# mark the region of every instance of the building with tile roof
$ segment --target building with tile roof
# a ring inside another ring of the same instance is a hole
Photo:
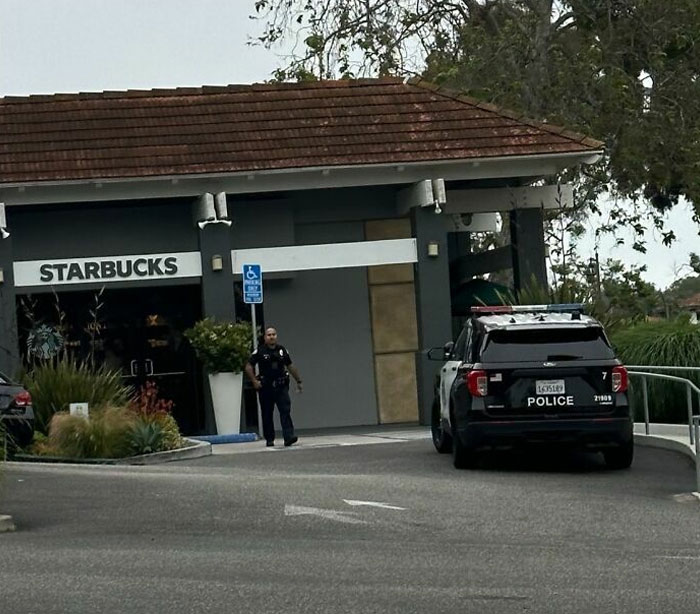
[[[17,370],[26,326],[18,303],[31,295],[48,317],[54,292],[70,315],[66,336],[77,352],[86,352],[84,313],[95,292],[103,288],[103,327],[97,350],[121,366],[128,382],[158,381],[164,394],[176,400],[176,417],[186,433],[214,433],[217,427],[201,369],[182,340],[182,331],[203,316],[250,319],[251,307],[243,302],[240,274],[244,263],[262,264],[265,302],[256,308],[257,323],[276,324],[308,387],[294,411],[298,428],[428,420],[436,363],[426,362],[425,349],[448,341],[452,334],[453,300],[461,285],[490,270],[513,267],[516,286],[534,277],[545,282],[542,209],[569,205],[573,198],[570,186],[542,185],[542,180],[566,168],[595,161],[603,151],[601,142],[454,94],[419,80],[371,79],[0,98],[0,224],[10,236],[0,241],[0,328],[0,371]],[[494,212],[508,212],[513,243],[488,254],[469,254],[469,232],[491,227]],[[244,428],[255,428],[249,402],[241,420]]]

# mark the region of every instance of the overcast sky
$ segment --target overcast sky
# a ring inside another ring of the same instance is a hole
[[[261,30],[260,24],[250,19],[255,0],[0,0],[0,96],[66,92],[115,90],[262,82],[267,79],[280,62],[274,53],[246,45],[247,40]],[[687,261],[689,251],[700,252],[697,229],[691,220],[686,207],[679,207],[669,216],[669,225],[680,239],[671,249],[662,246],[653,233],[648,236],[648,255],[640,256],[628,248],[613,249],[611,240],[601,242],[600,258],[611,256],[629,263],[647,263],[649,267],[648,279],[663,288],[672,282],[678,268]],[[584,242],[585,249],[592,250],[593,238]]]

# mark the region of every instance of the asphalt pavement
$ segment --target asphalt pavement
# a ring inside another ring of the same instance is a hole
[[[608,471],[599,455],[553,453],[488,455],[474,471],[456,471],[448,456],[436,454],[426,436],[364,445],[311,445],[267,450],[257,441],[257,451],[229,453],[146,467],[8,465],[5,469],[1,511],[13,515],[18,531],[0,535],[0,611],[21,614],[191,612],[447,613],[458,612],[700,612],[699,502],[692,495],[695,474],[690,460],[674,452],[640,447],[630,471]]]

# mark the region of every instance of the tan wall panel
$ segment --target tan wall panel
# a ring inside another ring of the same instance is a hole
[[[407,353],[376,355],[375,360],[376,376],[380,423],[415,422],[419,420],[417,394],[417,387],[415,363],[415,354]]]
[[[365,222],[365,228],[366,240],[370,241],[379,240],[409,238],[412,236],[412,232],[410,220],[406,218],[397,218],[399,219],[376,220]]]
[[[368,267],[368,279],[370,284],[402,283],[407,282],[412,282],[414,279],[414,264],[397,264],[395,265],[388,265]]]
[[[374,353],[380,353],[411,351],[416,351],[418,346],[417,323],[414,284],[379,285],[370,287],[370,292]]]

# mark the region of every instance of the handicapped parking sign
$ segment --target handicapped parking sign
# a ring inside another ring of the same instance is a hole
[[[243,292],[244,303],[251,304],[259,304],[263,302],[263,297],[262,274],[261,265],[257,264],[242,264]]]

